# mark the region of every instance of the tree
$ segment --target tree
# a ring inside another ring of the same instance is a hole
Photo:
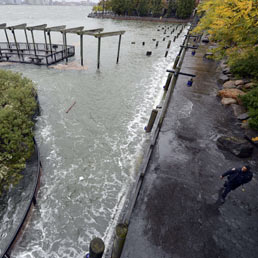
[[[176,17],[179,18],[183,19],[188,18],[190,17],[193,11],[195,5],[195,1],[193,0],[176,0]]]
[[[149,0],[139,0],[138,7],[137,6],[137,11],[140,17],[141,16],[147,16],[149,14],[148,1]]]
[[[154,17],[159,17],[163,14],[163,10],[162,1],[160,0],[152,0],[150,3],[150,8],[151,12]]]
[[[212,40],[217,42],[217,47],[214,51],[215,57],[219,59],[226,57],[230,66],[241,75],[241,70],[245,76],[254,77],[258,79],[257,65],[258,55],[258,37],[257,39],[258,31],[258,0],[207,0],[200,5],[198,12],[204,14],[195,32],[207,31],[209,33]],[[240,69],[241,64],[246,64],[241,68]]]
[[[176,0],[169,0],[167,12],[167,16],[170,17],[175,17],[176,13],[176,11],[177,5]]]

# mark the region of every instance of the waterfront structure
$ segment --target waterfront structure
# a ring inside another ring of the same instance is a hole
[[[121,38],[125,31],[103,32],[104,28],[100,28],[89,30],[84,30],[84,26],[66,29],[66,25],[47,27],[47,24],[32,26],[28,27],[27,24],[21,24],[14,26],[6,26],[6,22],[0,25],[0,29],[4,30],[5,36],[7,42],[0,42],[0,61],[4,62],[8,61],[10,62],[31,63],[39,65],[49,65],[54,64],[65,59],[68,63],[68,58],[75,55],[75,46],[67,46],[67,34],[76,34],[80,36],[80,46],[81,64],[83,67],[83,36],[87,35],[89,36],[93,36],[98,39],[98,56],[97,68],[100,69],[100,56],[101,38],[115,36],[119,36],[117,59],[116,64],[119,60],[121,42]],[[63,39],[63,44],[56,44],[51,41],[51,32],[61,32]],[[33,32],[36,31],[43,31],[45,42],[43,43],[36,43]],[[24,43],[18,42],[16,37],[15,30],[20,30],[24,31],[26,42]],[[7,30],[10,30],[13,35],[14,42],[10,42]],[[29,42],[28,38],[27,31],[31,32],[32,43]]]

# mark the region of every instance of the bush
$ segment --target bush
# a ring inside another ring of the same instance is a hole
[[[26,165],[26,161],[31,155],[34,149],[33,136],[32,130],[34,125],[32,119],[37,109],[36,92],[32,81],[19,75],[21,74],[0,70],[0,193],[4,190],[8,189],[10,185],[18,182],[21,177],[20,173],[22,169],[24,169]]]
[[[250,116],[250,118],[248,121],[251,128],[258,130],[258,87],[256,87],[248,92],[248,93],[240,97],[243,102],[243,103],[247,109]]]
[[[232,64],[230,65],[230,69],[233,74],[240,77],[249,77],[258,79],[258,50],[257,53],[253,53],[249,55],[246,57],[239,58],[234,60],[232,60]]]

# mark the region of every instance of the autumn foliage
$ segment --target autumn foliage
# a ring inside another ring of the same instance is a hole
[[[195,32],[207,31],[209,33],[211,40],[217,42],[217,47],[214,52],[216,58],[220,59],[226,57],[233,73],[243,77],[247,77],[258,78],[258,4],[258,0],[206,0],[201,3],[198,8],[199,14],[203,15]]]

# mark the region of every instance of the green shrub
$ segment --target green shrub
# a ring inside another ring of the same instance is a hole
[[[10,185],[18,182],[21,177],[20,173],[25,167],[26,161],[32,154],[34,147],[32,130],[34,125],[32,119],[37,109],[36,93],[32,81],[19,75],[21,74],[0,70],[0,194],[4,189],[8,189]]]
[[[250,116],[250,118],[248,121],[250,127],[254,129],[258,130],[258,87],[256,87],[248,92],[248,93],[240,97],[246,107]]]
[[[230,66],[230,71],[235,75],[239,77],[250,77],[258,79],[258,51],[257,53],[253,53],[249,55],[246,57],[244,57],[232,60],[232,64]]]

